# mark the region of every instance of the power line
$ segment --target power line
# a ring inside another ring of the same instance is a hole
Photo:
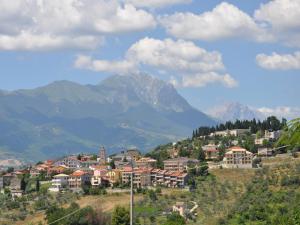
[[[78,209],[69,214],[66,215],[50,223],[47,224],[50,225],[62,220],[78,212],[83,209],[85,208],[81,208],[79,209]]]

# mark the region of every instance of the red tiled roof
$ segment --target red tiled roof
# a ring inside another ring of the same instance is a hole
[[[78,177],[83,175],[87,173],[86,172],[79,170],[76,171],[71,174],[71,176],[77,176]]]
[[[124,167],[122,171],[125,172],[132,172],[132,167]]]

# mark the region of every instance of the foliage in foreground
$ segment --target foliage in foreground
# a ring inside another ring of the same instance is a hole
[[[266,168],[262,171],[259,170],[252,183],[248,185],[246,192],[236,205],[233,211],[226,220],[221,220],[219,224],[240,225],[244,225],[248,224],[255,225],[295,225],[300,224],[300,210],[299,206],[300,198],[300,190],[299,186],[300,182],[300,164],[296,165],[287,164],[271,170],[271,169]]]
[[[110,223],[109,217],[100,210],[94,210],[93,208],[89,207],[82,208],[80,209],[79,205],[75,203],[72,203],[68,208],[64,208],[55,206],[50,207],[46,212],[46,218],[47,222],[56,225],[106,225]]]

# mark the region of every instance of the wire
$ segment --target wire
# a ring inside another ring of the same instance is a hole
[[[78,209],[69,214],[66,215],[50,223],[47,224],[50,225],[62,220],[78,212],[83,209],[85,208],[81,208],[79,209]]]

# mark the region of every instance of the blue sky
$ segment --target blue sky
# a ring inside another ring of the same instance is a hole
[[[0,8],[3,14],[0,18],[0,89],[9,90],[42,86],[56,80],[70,80],[85,84],[89,83],[96,84],[112,74],[120,73],[126,75],[140,71],[145,72],[174,84],[178,91],[195,107],[204,111],[226,102],[239,102],[266,113],[281,115],[290,114],[294,116],[300,113],[299,87],[300,81],[300,2],[296,0],[251,1],[181,0],[78,0],[29,1],[16,0],[14,1],[0,1]]]

